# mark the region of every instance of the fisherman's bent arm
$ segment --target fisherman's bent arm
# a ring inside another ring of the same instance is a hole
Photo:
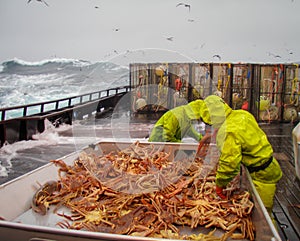
[[[225,137],[218,137],[217,144],[221,152],[221,154],[219,160],[219,165],[216,176],[216,185],[220,187],[226,187],[227,184],[239,173],[240,169],[240,164],[242,160],[242,149],[240,144],[236,137],[231,133],[227,133]]]
[[[164,139],[168,142],[181,142],[181,139],[178,139],[176,136],[176,132],[178,128],[178,122],[177,118],[173,115],[170,115],[169,118],[165,118],[164,122],[163,135]]]

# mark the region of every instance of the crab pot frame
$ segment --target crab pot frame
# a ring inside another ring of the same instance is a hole
[[[278,64],[230,63],[131,63],[130,68],[131,104],[133,112],[164,112],[179,105],[185,104],[196,99],[203,99],[209,95],[214,94],[218,95],[224,99],[233,109],[243,109],[252,113],[259,122],[295,122],[299,120],[298,112],[300,114],[299,99],[300,90],[299,85],[299,64]],[[139,93],[139,97],[144,99],[147,105],[140,109],[134,108],[137,98],[137,93]],[[180,88],[176,87],[178,79],[180,79]]]

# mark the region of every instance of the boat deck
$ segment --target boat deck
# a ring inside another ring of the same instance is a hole
[[[295,126],[294,124],[260,124],[267,135],[274,149],[274,155],[277,159],[282,167],[283,175],[282,179],[279,181],[274,204],[273,213],[275,219],[277,223],[279,234],[283,241],[291,241],[300,240],[300,182],[295,173],[294,164],[294,158],[292,138],[292,131]],[[52,159],[59,158],[70,153],[78,150],[78,146],[63,144],[59,149],[57,145],[24,150],[17,153],[23,158],[16,158],[11,161],[13,166],[19,166],[16,171],[12,171],[8,177],[0,177],[0,183],[3,183],[32,170],[47,163]],[[132,119],[130,123],[130,131],[120,128],[120,132],[127,132],[132,139],[137,138],[147,138],[152,127],[158,117],[150,119],[147,115],[142,115]],[[107,118],[102,118],[92,123],[102,127],[94,129],[97,137],[113,137],[113,132],[110,123],[109,115]],[[86,131],[84,127],[82,130],[77,131],[77,135],[85,135]],[[69,132],[64,135],[72,137]]]
[[[283,173],[283,178],[278,182],[277,190],[274,202],[273,214],[278,226],[278,231],[282,239],[290,241],[296,240],[300,240],[300,182],[296,175],[294,165],[294,157],[292,137],[292,131],[295,126],[292,124],[262,124],[261,126],[267,135],[274,149],[274,155],[280,163]]]

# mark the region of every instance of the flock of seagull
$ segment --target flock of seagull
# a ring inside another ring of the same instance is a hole
[[[191,6],[190,4],[182,3],[178,3],[176,6],[176,7],[183,6],[189,9],[190,12]],[[49,5],[46,1],[42,0],[34,0],[41,3],[43,3],[47,6],[49,7]],[[28,0],[27,4],[28,3],[29,3],[33,0]],[[97,9],[100,7],[96,6],[94,7]]]
[[[178,3],[176,6],[176,7],[183,6],[189,9],[190,12],[191,6],[190,4],[182,3]],[[34,0],[41,3],[43,3],[47,6],[49,7],[49,5],[46,1],[42,0]],[[28,0],[27,4],[28,3],[29,3],[33,0]],[[100,6],[95,6],[96,9],[100,8],[98,7]]]
[[[190,13],[191,9],[191,5],[186,3],[181,2],[177,4],[176,7],[183,7],[187,8]],[[270,52],[267,52],[268,55],[273,57],[276,58],[281,58],[281,56]],[[34,0],[36,1],[45,4],[48,8],[49,6],[49,4],[44,0]],[[211,57],[216,58],[220,61],[221,60],[221,56],[218,54],[216,54]],[[173,36],[169,36],[171,37],[166,37],[166,40],[171,41],[175,40]],[[116,32],[120,30],[119,28],[114,28],[113,31],[117,31]],[[294,53],[290,50],[287,50],[290,55]],[[189,22],[194,22],[194,20],[192,19],[188,19]],[[28,0],[27,4],[28,3],[29,3],[33,0]],[[94,7],[97,9],[100,7],[96,6]],[[116,49],[115,51],[114,49],[114,53],[117,53]],[[294,0],[292,0],[293,3]]]

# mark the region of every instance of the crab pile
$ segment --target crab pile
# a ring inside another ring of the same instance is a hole
[[[226,200],[220,200],[215,192],[215,170],[218,156],[210,155],[211,160],[209,164],[205,164],[203,157],[191,157],[183,151],[176,154],[171,149],[167,150],[150,145],[137,142],[123,150],[99,155],[94,152],[90,153],[82,152],[72,165],[68,165],[61,160],[52,160],[58,167],[58,180],[47,183],[37,191],[33,198],[32,205],[33,210],[43,215],[51,205],[56,205],[54,211],[58,215],[63,216],[65,220],[56,224],[62,228],[79,229],[100,232],[139,236],[175,239],[207,240],[248,239],[255,240],[255,230],[250,216],[254,206],[251,200],[249,192],[240,188],[237,181],[231,183],[228,193],[231,197]],[[181,227],[189,228],[193,234],[198,228],[202,228],[208,232],[195,235],[181,233]],[[61,212],[60,207],[66,207],[70,212]],[[220,231],[218,235],[213,234],[216,230]]]

